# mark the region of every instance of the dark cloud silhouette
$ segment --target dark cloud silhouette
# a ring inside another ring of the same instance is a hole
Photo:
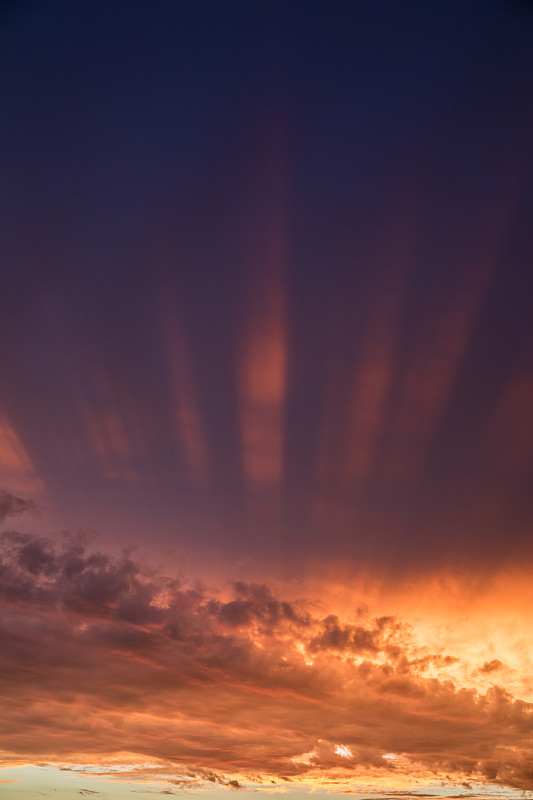
[[[0,490],[0,524],[10,517],[16,517],[28,512],[35,514],[38,512],[38,506],[32,499],[23,499],[3,490]]]
[[[231,626],[240,627],[248,627],[255,624],[264,632],[271,632],[285,623],[294,624],[298,626],[306,626],[310,620],[304,615],[298,614],[290,603],[279,601],[267,586],[239,581],[234,584],[235,599],[216,607],[216,612],[220,621]]]
[[[502,662],[498,659],[494,659],[489,662],[484,662],[483,666],[480,668],[480,672],[487,674],[500,670],[503,666]]]

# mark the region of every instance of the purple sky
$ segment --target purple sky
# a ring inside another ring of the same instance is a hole
[[[50,505],[70,524],[194,548],[291,562],[334,554],[347,558],[382,559],[384,548],[397,560],[481,555],[489,560],[524,547],[533,517],[528,482],[531,476],[531,248],[532,18],[520,3],[451,3],[441,10],[418,3],[296,4],[70,4],[8,3],[2,13],[3,137],[3,267],[0,407],[5,425],[18,439]]]

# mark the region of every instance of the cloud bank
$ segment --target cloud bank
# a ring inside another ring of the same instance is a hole
[[[507,691],[505,657],[468,665],[462,653],[432,651],[420,644],[409,621],[394,615],[376,616],[357,608],[348,620],[319,612],[313,599],[285,600],[264,584],[236,581],[229,596],[152,571],[126,553],[118,558],[92,550],[84,536],[65,536],[56,540],[7,531],[0,537],[1,671],[3,716],[0,746],[4,765],[26,762],[101,764],[103,772],[113,772],[113,764],[126,761],[132,776],[156,777],[190,786],[218,783],[235,789],[242,785],[312,784],[348,791],[354,785],[401,787],[411,780],[443,780],[453,783],[485,782],[525,790],[533,789],[533,704]],[[480,687],[457,677],[468,673],[486,682]]]

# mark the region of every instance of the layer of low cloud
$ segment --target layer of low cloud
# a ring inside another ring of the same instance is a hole
[[[471,665],[463,664],[461,653],[433,651],[419,644],[408,621],[393,615],[375,617],[360,608],[348,619],[317,613],[315,598],[287,601],[266,585],[239,580],[231,586],[231,597],[149,570],[128,553],[118,558],[91,549],[82,535],[53,539],[11,532],[2,534],[0,546],[1,671],[4,690],[1,741],[4,762],[101,763],[103,772],[113,773],[113,764],[126,760],[130,768],[120,774],[171,781],[191,787],[215,783],[235,789],[242,785],[318,784],[341,790],[356,784],[400,788],[406,780],[445,780],[459,783],[483,781],[524,790],[533,788],[533,705],[513,695],[504,684],[506,668],[503,657]],[[458,679],[458,667],[486,681],[484,689]]]

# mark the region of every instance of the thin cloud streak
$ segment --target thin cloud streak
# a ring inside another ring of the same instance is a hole
[[[505,170],[492,177],[494,191],[489,200],[491,204],[486,213],[491,224],[477,238],[474,229],[465,240],[460,257],[460,266],[451,262],[447,267],[455,277],[444,290],[428,292],[425,304],[427,308],[423,314],[401,377],[394,413],[386,433],[387,445],[380,471],[384,481],[397,477],[413,484],[419,480],[427,457],[455,387],[455,383],[498,268],[504,247],[523,188],[524,159],[521,146],[505,166]]]
[[[204,429],[191,364],[184,333],[177,317],[176,312],[172,313],[168,299],[162,301],[162,324],[172,381],[172,388],[175,406],[175,424],[180,448],[184,455],[190,477],[195,485],[204,485],[208,479],[209,457]]]
[[[287,352],[285,325],[285,303],[279,279],[272,279],[270,285],[257,287],[251,305],[247,336],[243,348],[243,355],[240,367],[241,422],[242,430],[243,463],[246,482],[252,495],[276,497],[279,492],[283,469],[283,412],[286,386]]]
[[[0,481],[14,492],[19,492],[23,494],[40,495],[44,494],[44,485],[37,473],[28,453],[16,431],[6,416],[0,412]]]
[[[288,303],[286,277],[289,256],[287,203],[288,187],[285,120],[273,115],[264,120],[270,134],[266,151],[261,154],[266,164],[253,166],[255,180],[254,197],[259,187],[264,197],[260,215],[250,217],[245,215],[247,231],[243,234],[245,267],[244,286],[245,307],[237,353],[237,391],[239,400],[243,474],[251,511],[269,516],[279,511],[285,459],[285,408],[289,367],[288,322]]]
[[[479,307],[490,278],[490,273],[485,267],[473,269],[462,278],[450,301],[435,315],[434,308],[428,311],[411,357],[410,364],[403,375],[398,404],[388,435],[389,441],[382,469],[384,478],[398,477],[417,478],[425,456],[433,438],[451,392],[455,376],[468,343],[468,339]]]
[[[414,264],[416,248],[416,220],[408,219],[405,223],[397,226],[402,230],[392,235],[392,241],[383,256],[383,268],[379,271],[374,290],[373,312],[367,329],[362,339],[362,352],[350,402],[350,415],[345,456],[345,481],[352,486],[371,479],[378,462],[384,434],[387,429],[388,412],[397,371],[399,333],[406,300],[406,282]]]
[[[136,438],[133,434],[131,415],[128,415],[126,406],[116,394],[101,368],[94,368],[88,372],[85,379],[91,388],[89,392],[78,389],[79,407],[89,445],[104,477],[112,481],[119,480],[134,484],[138,483],[139,477],[135,466],[136,460],[133,447]],[[87,402],[88,395],[98,399],[93,403]]]

